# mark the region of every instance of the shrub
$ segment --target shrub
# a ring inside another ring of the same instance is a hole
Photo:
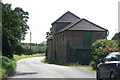
[[[97,40],[96,42],[92,44],[92,49],[93,47],[92,52],[92,53],[94,60],[95,61],[92,61],[90,65],[94,68],[92,69],[96,69],[98,62],[99,64],[99,59],[102,59],[107,55],[112,52],[115,52],[120,51],[119,45],[118,41],[106,40]]]
[[[2,79],[2,78],[5,74],[5,69],[0,68],[0,80]]]
[[[10,59],[6,57],[0,57],[1,62],[2,60],[2,65],[0,67],[1,74],[0,72],[0,77],[4,77],[5,75],[9,75],[15,70],[16,66],[16,61],[14,59]]]

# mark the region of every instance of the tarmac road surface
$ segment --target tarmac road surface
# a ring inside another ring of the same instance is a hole
[[[23,59],[18,61],[17,63],[17,67],[16,72],[14,76],[11,78],[93,78],[97,77],[95,75],[96,73],[92,71],[86,70],[86,67],[75,67],[63,66],[51,64],[47,64],[40,61],[46,57],[34,57],[32,58],[25,58]]]

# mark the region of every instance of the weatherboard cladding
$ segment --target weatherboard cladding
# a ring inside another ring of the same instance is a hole
[[[54,22],[52,24],[52,34],[53,36],[48,39],[48,46],[47,55],[48,53],[47,57],[49,60],[61,62],[79,62],[77,61],[76,60],[76,56],[78,56],[78,54],[76,54],[76,51],[79,50],[79,51],[84,50],[83,52],[80,52],[80,54],[83,53],[86,55],[89,55],[86,53],[90,53],[92,52],[87,51],[91,49],[91,45],[87,45],[87,46],[83,44],[84,36],[86,35],[83,35],[85,31],[86,34],[86,32],[90,32],[91,41],[92,43],[96,41],[96,40],[103,39],[107,36],[107,34],[106,36],[108,30],[105,29],[85,19],[82,19],[78,17],[69,11],[64,14],[58,19]],[[68,24],[66,26],[66,23],[70,23]],[[89,61],[91,60],[86,59]]]

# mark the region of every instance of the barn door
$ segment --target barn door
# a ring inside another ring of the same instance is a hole
[[[83,65],[87,65],[91,62],[92,58],[91,49],[76,49],[75,54],[76,58],[76,62]]]
[[[91,32],[89,31],[84,31],[83,34],[83,46],[91,46]]]

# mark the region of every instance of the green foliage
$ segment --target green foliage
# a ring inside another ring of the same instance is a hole
[[[16,46],[14,48],[15,52],[14,50],[14,54],[19,55],[23,54],[24,52],[25,54],[25,50],[20,44],[16,44]]]
[[[4,77],[2,76],[5,76],[5,69],[0,68],[0,80]]]
[[[50,28],[50,31],[46,32],[46,39],[48,39],[51,35],[52,37],[52,28]]]
[[[90,67],[91,68],[87,68],[87,70],[92,71],[96,71],[96,70]]]
[[[27,24],[28,14],[29,13],[22,10],[24,9],[17,7],[13,10],[12,11],[11,4],[3,4],[2,2],[2,44],[3,42],[2,47],[3,56],[5,56],[11,58],[13,57],[13,53],[14,53],[18,52],[16,51],[16,47],[17,47],[19,42],[22,40],[24,40],[25,35],[27,32],[27,31],[29,28]]]
[[[99,59],[102,59],[107,55],[112,52],[116,52],[120,50],[118,46],[118,41],[106,40],[97,40],[96,42],[92,44],[92,48],[93,48],[92,52],[94,59],[95,60],[91,62],[91,67],[92,65],[93,69],[96,69],[97,64],[99,63]]]
[[[16,61],[14,59],[10,59],[6,57],[2,57],[1,55],[0,59],[2,62],[2,64],[0,66],[1,73],[0,74],[0,78],[4,77],[6,75],[10,75],[14,70],[15,72],[16,65]]]
[[[45,45],[39,45],[41,44],[35,45],[31,45],[31,49],[29,44],[22,45],[23,49],[24,47],[24,52],[21,54],[31,55],[37,53],[46,53],[47,46]]]
[[[45,53],[47,48],[47,46],[31,46],[31,48],[34,54],[35,53]]]

